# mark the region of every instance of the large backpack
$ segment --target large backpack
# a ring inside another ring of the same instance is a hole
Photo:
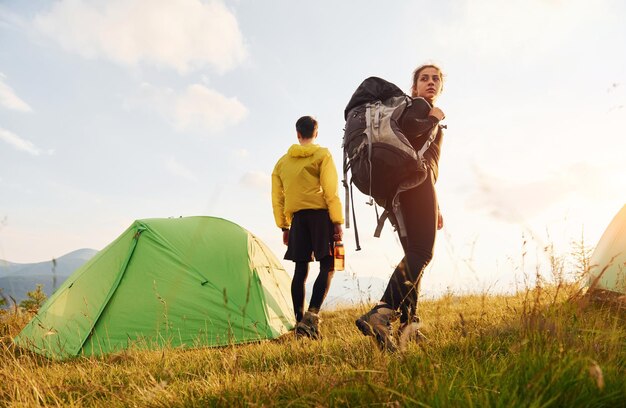
[[[415,150],[400,127],[402,115],[410,107],[416,108],[427,115],[431,107],[429,103],[422,98],[412,99],[395,85],[378,77],[370,77],[363,81],[353,95],[344,112],[345,124],[343,143],[343,180],[346,196],[346,227],[349,228],[350,198],[353,200],[352,183],[364,194],[370,197],[368,204],[383,207],[384,211],[380,217],[376,211],[378,224],[374,236],[379,237],[385,220],[390,219],[402,237],[407,235],[399,203],[399,193],[417,186],[425,180],[428,174],[428,168],[423,156],[436,135],[436,131],[431,132],[430,136],[419,151]],[[360,248],[353,201],[352,209],[357,251]],[[348,182],[348,170],[352,174]]]

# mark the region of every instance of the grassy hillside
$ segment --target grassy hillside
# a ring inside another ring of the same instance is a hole
[[[197,406],[417,406],[425,407],[476,406],[510,407],[622,406],[626,400],[626,317],[622,308],[595,305],[574,294],[575,288],[557,287],[549,290],[538,288],[513,296],[446,296],[442,299],[421,303],[421,313],[428,342],[408,345],[405,350],[393,355],[382,353],[354,328],[354,320],[366,307],[323,312],[323,341],[297,340],[290,334],[276,341],[217,349],[172,350],[149,352],[131,351],[98,359],[78,359],[67,362],[53,362],[12,348],[10,340],[27,321],[28,315],[5,314],[0,327],[0,362],[0,406],[156,406],[160,407]]]

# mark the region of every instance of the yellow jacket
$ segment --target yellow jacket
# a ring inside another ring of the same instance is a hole
[[[344,223],[341,203],[338,194],[338,178],[336,168],[329,150],[316,144],[303,145],[295,144],[289,148],[287,153],[279,159],[272,173],[272,204],[276,225],[280,228],[289,228],[294,212],[305,209],[328,209],[331,221],[336,224]]]

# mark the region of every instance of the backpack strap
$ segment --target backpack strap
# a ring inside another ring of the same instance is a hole
[[[377,226],[374,233],[374,237],[379,238],[381,234],[385,221],[389,218],[389,211],[385,209],[380,217],[377,218]]]
[[[342,183],[344,187],[345,193],[345,221],[346,229],[350,227],[350,205],[352,205],[352,212],[355,235],[356,251],[361,250],[360,243],[356,221],[356,216],[354,204],[353,200],[354,198],[352,186],[353,185],[351,180],[348,186],[348,180],[347,173],[349,169],[349,165],[347,162],[347,153],[344,148],[343,163],[343,178]]]
[[[361,250],[360,243],[356,221],[355,209],[353,199],[352,182],[350,185],[350,194],[352,201],[352,209],[354,225],[355,237],[356,251],[360,251]]]
[[[407,237],[406,225],[403,217],[399,196],[397,193],[393,200],[392,205],[392,212],[396,219],[397,226],[399,233],[400,237]]]
[[[373,130],[376,125],[376,121],[372,122],[372,105],[367,103],[366,108],[366,112],[365,117],[366,121],[365,132],[368,139],[367,147],[368,151],[367,159],[369,163],[369,179],[370,183],[369,188],[369,193],[370,199],[372,196],[372,189],[371,185],[372,175],[372,166],[371,162],[372,152],[372,134]]]
[[[417,151],[418,156],[422,161],[424,155],[426,151],[430,146],[436,137],[437,133],[438,135],[438,130],[432,129],[431,134],[427,140],[419,151]]]
[[[349,201],[350,197],[350,193],[348,187],[347,174],[348,170],[347,157],[347,153],[344,147],[343,156],[343,178],[342,183],[344,187],[345,193],[345,222],[346,228],[350,228],[349,213],[349,209],[350,205]]]
[[[401,209],[401,205],[399,199],[399,194],[396,194],[392,202],[391,210],[385,209],[380,217],[377,217],[377,226],[374,233],[374,237],[379,238],[381,234],[385,222],[388,218],[397,229],[401,237],[407,237],[406,227],[402,213]],[[390,218],[393,214],[394,219]],[[395,218],[395,223],[393,222]]]

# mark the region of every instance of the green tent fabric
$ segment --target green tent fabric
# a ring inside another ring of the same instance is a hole
[[[219,218],[200,216],[168,219],[148,219],[135,221],[123,234],[73,273],[42,307],[38,313],[14,340],[17,345],[55,359],[81,355],[100,355],[132,347],[146,348],[218,346],[276,338],[295,327],[295,320],[290,292],[290,278],[270,249],[251,233],[232,222]]]
[[[611,222],[603,234],[596,247],[590,260],[589,287],[591,291],[597,290],[610,292],[621,295],[626,294],[626,204],[618,213]]]

